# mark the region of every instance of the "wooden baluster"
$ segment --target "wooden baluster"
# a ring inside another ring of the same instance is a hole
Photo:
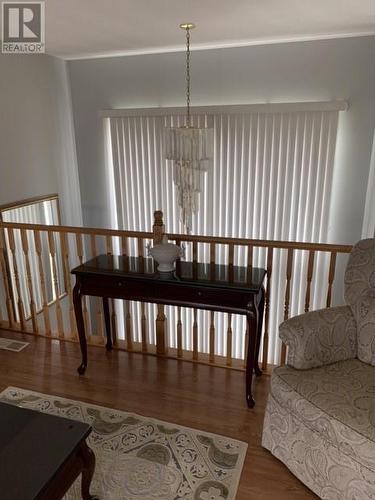
[[[215,363],[215,332],[214,315],[214,311],[210,311],[210,317],[209,338],[209,362],[211,363]]]
[[[196,309],[193,309],[193,328],[192,332],[193,342],[193,347],[192,360],[198,360],[198,325],[197,316],[198,314]],[[193,279],[197,279],[198,271],[198,242],[193,240],[192,247],[193,269]]]
[[[115,303],[115,301],[112,297],[110,300],[111,308],[111,327],[112,341],[114,345],[116,345],[118,336],[117,333],[117,317]],[[106,251],[107,255],[112,256],[113,254],[113,245],[112,236],[107,234],[106,239]]]
[[[264,333],[263,344],[262,365],[262,369],[265,370],[267,369],[268,354],[269,338],[269,328],[270,306],[271,289],[272,277],[273,255],[273,248],[268,246],[267,259],[267,281],[265,295],[264,321]]]
[[[6,251],[5,234],[5,230],[1,227],[0,234],[0,266],[3,278],[3,283],[5,294],[7,315],[8,317],[9,328],[13,328],[14,318],[13,308],[12,301],[10,291],[11,284],[8,280],[9,275],[6,260]]]
[[[197,279],[198,265],[198,243],[197,241],[193,241],[192,248],[193,267],[193,279]]]
[[[234,258],[234,244],[232,243],[229,244],[228,255],[228,260],[229,266],[233,266]]]
[[[251,283],[252,282],[252,278],[253,260],[253,247],[252,245],[248,245],[247,248],[247,283]]]
[[[182,330],[181,311],[181,307],[177,307],[177,355],[178,359],[183,357],[182,340]]]
[[[232,314],[229,313],[228,316],[227,338],[227,351],[226,362],[227,366],[231,366],[232,364]]]
[[[229,282],[233,282],[234,278],[234,272],[233,268],[234,258],[234,246],[231,242],[231,244],[229,244],[228,259],[229,269],[228,278]]]
[[[64,339],[64,327],[61,307],[60,304],[60,296],[61,296],[59,283],[57,266],[56,259],[56,251],[55,244],[54,235],[52,231],[47,231],[48,239],[49,250],[52,266],[52,276],[53,286],[55,297],[55,305],[56,317],[58,333],[59,338]]]
[[[83,263],[83,253],[82,234],[80,233],[76,233],[76,250],[78,259],[80,264],[82,265]]]
[[[106,251],[107,255],[113,255],[113,244],[112,237],[111,235],[107,235],[106,238]]]
[[[167,334],[166,327],[166,317],[164,313],[164,306],[159,304],[158,303],[157,307],[156,332],[156,349],[157,355],[163,356],[167,354],[168,350]]]
[[[111,330],[113,346],[117,344],[117,336],[118,338],[117,331],[117,316],[115,308],[115,304],[114,299],[112,299],[110,300],[111,304]]]
[[[67,233],[61,231],[60,236],[60,242],[63,261],[63,269],[65,277],[66,277],[65,282],[66,290],[68,295],[69,305],[69,318],[71,337],[76,340],[78,339],[78,335],[74,311],[71,281],[70,275],[69,252],[69,247],[67,237]]]
[[[8,237],[9,245],[12,255],[12,259],[14,276],[15,284],[16,284],[17,300],[19,319],[21,330],[25,331],[25,320],[24,307],[22,299],[21,292],[20,282],[18,268],[16,256],[16,248],[14,235],[13,228],[8,228]]]
[[[197,310],[193,308],[193,354],[192,359],[196,361],[197,359],[198,361],[198,329],[197,314]]]
[[[289,318],[290,287],[292,271],[293,261],[293,249],[289,247],[288,252],[287,258],[286,281],[286,285],[284,305],[284,322]],[[282,343],[281,354],[281,365],[285,364],[286,358],[286,345]]]
[[[81,233],[77,233],[75,234],[76,244],[76,248],[77,256],[81,265],[83,264],[83,250],[82,235]]]
[[[197,241],[193,241],[193,262],[197,262],[198,260],[198,243]]]
[[[157,355],[163,356],[167,354],[168,350],[167,327],[166,322],[166,318],[163,305],[158,304],[157,307],[156,332],[156,351]],[[154,214],[153,237],[153,241],[154,245],[161,243],[164,233],[165,228],[163,222],[163,213],[160,211],[156,211]]]
[[[130,312],[130,301],[126,300],[124,302],[125,330],[125,335],[127,348],[130,352],[133,348],[132,329],[132,320]],[[121,238],[121,251],[123,257],[128,257],[129,251],[129,247],[128,238],[124,234]]]
[[[210,263],[214,265],[215,265],[216,261],[216,244],[213,242],[211,242],[210,245]]]
[[[112,298],[110,299],[111,309],[111,327],[112,341],[114,345],[116,345],[118,336],[117,333],[117,317],[115,304],[115,300]],[[113,245],[112,236],[107,234],[106,239],[106,253],[109,257],[113,255]]]
[[[125,236],[121,236],[121,248],[122,256],[127,257],[129,252],[128,251],[128,238]]]
[[[48,300],[47,290],[44,269],[42,255],[42,248],[41,241],[40,232],[34,230],[34,239],[35,247],[38,258],[38,263],[40,282],[42,297],[42,303],[45,332],[47,336],[51,336],[51,329],[49,313]]]
[[[99,344],[104,344],[105,340],[105,335],[103,325],[102,301],[100,297],[95,297],[96,309],[96,316],[97,332],[99,339]],[[91,257],[93,258],[97,257],[96,235],[91,233],[90,237]]]
[[[336,263],[336,259],[337,253],[335,252],[331,252],[330,265],[329,269],[328,284],[327,298],[326,305],[327,308],[331,306],[332,291],[332,287],[334,279],[335,273]]]
[[[232,366],[232,339],[233,335],[232,328],[232,314],[228,314],[227,340],[226,345],[227,343],[227,349],[226,362],[227,366]],[[233,282],[234,278],[234,270],[233,266],[234,260],[234,244],[230,243],[228,250],[228,278],[229,282]]]
[[[142,270],[143,272],[144,258],[144,243],[143,238],[139,238],[141,237],[137,238],[137,244],[138,256],[141,264]]]
[[[32,331],[37,334],[39,330],[38,327],[36,309],[33,287],[31,270],[29,254],[29,246],[27,233],[25,229],[21,229],[21,237],[22,247],[24,255],[26,268],[26,276],[28,288],[29,296],[29,304],[31,316],[32,326]]]
[[[252,284],[253,261],[253,246],[251,245],[247,245],[247,282],[248,284]],[[244,349],[245,356],[244,357],[244,364],[246,370],[246,361],[248,349],[249,335],[248,324],[247,320],[246,322],[246,323]],[[266,340],[265,333],[264,332],[264,343],[266,343],[267,341],[267,349],[268,351],[268,335]],[[264,352],[263,355],[264,357]]]
[[[311,290],[311,286],[313,274],[315,251],[311,250],[309,252],[308,266],[307,273],[306,293],[305,298],[305,312],[309,312],[310,302]]]
[[[130,312],[130,303],[129,301],[125,301],[125,306],[124,304],[125,310],[125,332],[127,349],[130,351],[133,349],[132,330],[132,320]]]
[[[215,363],[215,322],[214,324],[215,316],[214,311],[211,311],[210,314],[209,340],[209,363]],[[216,246],[214,242],[210,242],[210,268],[211,280],[215,281],[216,275]]]
[[[97,255],[96,238],[95,234],[91,234],[90,237],[91,256],[93,258],[95,258]]]
[[[215,315],[214,311],[210,311],[210,317],[209,340],[209,359],[210,363],[215,363]],[[210,247],[210,269],[211,279],[213,282],[216,278],[216,244],[211,240]]]
[[[90,326],[87,304],[87,298],[84,294],[82,297],[82,309],[87,338],[88,337],[89,339],[91,334],[92,333],[90,329],[91,325]],[[84,261],[84,255],[83,248],[82,235],[81,233],[77,233],[75,234],[76,246],[76,251],[79,262],[82,265]]]
[[[216,247],[215,243],[211,242],[210,245],[210,278],[213,282],[215,280],[216,276]]]
[[[141,311],[141,332],[142,352],[148,352],[148,332],[146,312],[146,304],[143,302],[140,303]],[[144,243],[143,238],[137,238],[137,242],[138,256],[140,264],[140,270],[144,273]]]
[[[181,307],[177,305],[177,322],[176,327],[177,349],[177,355],[178,359],[183,357],[182,338],[182,330],[181,311]],[[176,262],[176,271],[177,275],[179,275],[180,269],[180,260],[179,258]],[[176,238],[175,243],[175,244],[180,247],[181,247],[181,240],[177,239]]]

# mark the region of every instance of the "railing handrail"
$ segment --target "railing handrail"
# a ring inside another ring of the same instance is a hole
[[[153,233],[149,232],[129,231],[112,229],[84,227],[57,225],[29,224],[12,222],[0,222],[0,227],[5,228],[21,229],[28,230],[47,231],[61,233],[67,233],[65,232],[80,234],[85,234],[89,235],[92,234],[102,236],[124,236],[138,238],[153,238]]]
[[[352,245],[324,243],[315,243],[295,241],[272,240],[214,236],[202,235],[190,235],[184,234],[166,233],[169,239],[186,242],[193,242],[223,244],[242,246],[269,247],[283,249],[287,249],[324,251],[342,253],[350,253],[352,249]],[[132,238],[140,238],[153,239],[153,232],[132,231],[100,228],[35,224],[30,224],[10,222],[0,222],[0,228],[7,228],[42,231],[50,231],[60,233],[93,234],[100,236],[124,236]]]
[[[206,236],[200,235],[185,235],[166,233],[169,239],[173,240],[188,241],[192,242],[196,241],[202,243],[209,243],[214,242],[218,244],[232,244],[240,246],[245,246],[249,245],[257,247],[269,247],[286,249],[290,248],[298,250],[306,250],[325,251],[341,253],[350,253],[352,249],[353,245],[330,244],[326,243],[320,243],[298,242],[278,240],[252,239],[229,237]]]

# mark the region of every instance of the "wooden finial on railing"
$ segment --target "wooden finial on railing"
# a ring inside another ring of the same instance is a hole
[[[165,227],[163,221],[163,212],[159,210],[154,212],[154,216],[153,235],[153,240],[154,244],[158,244],[162,242],[163,234],[164,236]]]
[[[158,210],[154,212],[154,225],[162,226],[163,224],[163,212],[159,210]]]
[[[167,319],[164,310],[164,306],[158,303],[157,307],[156,330],[156,351],[157,355],[164,356],[167,354],[168,350],[167,327],[166,323]],[[153,239],[153,243],[154,245],[162,243],[163,236],[165,231],[165,227],[163,221],[163,212],[159,210],[154,212]]]

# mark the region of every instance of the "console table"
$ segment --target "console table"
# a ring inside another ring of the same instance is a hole
[[[113,298],[202,309],[246,315],[249,333],[246,370],[246,398],[249,408],[255,405],[252,393],[252,380],[254,370],[257,375],[262,375],[258,363],[258,358],[261,336],[264,302],[264,290],[263,283],[266,273],[264,269],[178,261],[176,265],[176,271],[172,273],[156,273],[153,260],[140,257],[101,255],[75,268],[71,271],[76,277],[76,283],[73,290],[73,299],[82,356],[82,362],[78,369],[79,374],[83,374],[87,366],[87,346],[82,309],[82,295],[102,296],[107,339],[106,347],[109,351],[112,347],[112,343],[108,299]]]

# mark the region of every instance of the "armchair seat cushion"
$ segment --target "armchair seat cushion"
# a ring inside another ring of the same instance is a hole
[[[271,380],[271,395],[286,411],[303,423],[305,427],[319,435],[326,443],[335,447],[340,455],[345,455],[373,472],[375,471],[375,375],[373,367],[356,359],[351,359],[320,367],[302,371],[286,366],[279,367],[274,370]]]

